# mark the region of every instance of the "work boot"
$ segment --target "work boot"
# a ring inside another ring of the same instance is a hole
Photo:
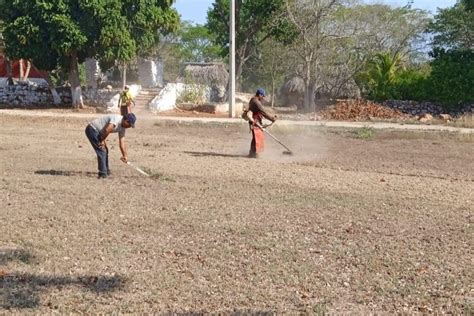
[[[248,158],[259,158],[259,155],[255,152],[249,152]]]

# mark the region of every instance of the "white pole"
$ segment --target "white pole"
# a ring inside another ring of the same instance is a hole
[[[229,81],[230,79],[229,86],[229,117],[233,118],[236,116],[235,101],[236,86],[235,83],[235,0],[231,0],[230,28],[230,76]]]

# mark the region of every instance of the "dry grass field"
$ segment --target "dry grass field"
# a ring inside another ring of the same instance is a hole
[[[121,162],[116,134],[109,141],[112,176],[104,181],[96,178],[96,157],[84,134],[87,119],[59,117],[49,118],[0,115],[0,224],[0,313],[165,313],[261,313],[354,314],[431,313],[472,314],[474,310],[473,268],[474,136],[432,132],[408,132],[360,130],[273,128],[274,133],[295,150],[294,157],[282,156],[279,146],[267,137],[267,153],[257,161],[245,157],[251,139],[245,126],[176,124],[137,121],[138,128],[126,132],[130,161],[150,172],[152,177],[147,178]]]

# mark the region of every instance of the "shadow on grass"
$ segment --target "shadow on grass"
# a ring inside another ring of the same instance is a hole
[[[272,316],[277,315],[277,313],[273,311],[245,310],[235,310],[231,311],[226,311],[217,315],[219,315],[224,314],[222,315],[237,316]],[[180,313],[174,312],[167,312],[162,314],[162,316],[202,316],[211,314],[213,314],[205,311],[192,311],[190,312],[184,312]]]
[[[92,292],[98,294],[110,292],[122,289],[127,280],[121,276],[85,275],[73,276],[38,275],[27,273],[10,273],[0,268],[0,309],[12,309],[35,308],[40,305],[40,294],[51,288],[60,290],[65,287],[74,287]],[[14,261],[19,261],[25,263],[31,263],[33,256],[28,251],[16,249],[0,250],[0,265],[6,265],[7,262]]]
[[[189,151],[185,151],[182,153],[193,155],[191,156],[200,157],[218,157],[237,158],[246,158],[249,156],[247,155],[242,155],[228,154],[224,154],[212,152],[197,152]]]
[[[95,177],[97,176],[97,172],[90,172],[74,171],[58,170],[54,170],[50,169],[52,170],[38,170],[34,172],[35,174],[42,175],[62,176],[84,176]]]
[[[34,257],[30,252],[20,249],[0,249],[0,265],[4,265],[8,262],[13,261],[19,261],[23,263],[29,264],[33,261]]]
[[[74,171],[60,170],[56,170],[50,169],[52,170],[38,170],[33,173],[39,175],[53,176],[57,176],[74,177],[74,176],[81,177],[88,177],[97,178],[98,174],[97,172]],[[120,178],[134,178],[137,176],[130,176],[120,175]],[[114,174],[112,174],[113,178]]]
[[[120,276],[97,276],[89,275],[73,277],[67,276],[45,276],[23,273],[21,274],[16,273],[10,274],[0,275],[0,307],[5,309],[18,308],[34,308],[40,306],[40,293],[51,288],[60,289],[72,286],[77,287],[100,294],[101,293],[111,292],[116,290],[122,288],[126,280]]]

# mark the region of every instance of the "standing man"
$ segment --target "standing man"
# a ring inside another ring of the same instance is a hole
[[[108,161],[108,153],[109,151],[106,143],[106,139],[110,133],[118,133],[119,139],[119,145],[122,155],[121,159],[124,163],[128,162],[126,145],[125,144],[125,130],[131,127],[135,128],[136,117],[132,112],[124,116],[116,115],[107,115],[94,120],[88,124],[85,130],[86,135],[95,151],[97,155],[98,163],[98,178],[106,178],[110,173]]]
[[[249,124],[252,134],[252,140],[249,155],[250,158],[258,158],[259,153],[263,152],[264,146],[264,136],[262,120],[265,118],[273,123],[276,121],[277,117],[271,115],[267,112],[262,104],[265,97],[265,90],[261,88],[258,88],[255,96],[251,99],[249,103],[249,107],[248,111],[252,112],[252,116],[248,115]]]
[[[118,105],[120,109],[120,112],[122,116],[127,115],[127,114],[132,112],[131,110],[132,102],[134,107],[135,103],[132,96],[128,85],[126,85],[123,91],[120,95]]]

